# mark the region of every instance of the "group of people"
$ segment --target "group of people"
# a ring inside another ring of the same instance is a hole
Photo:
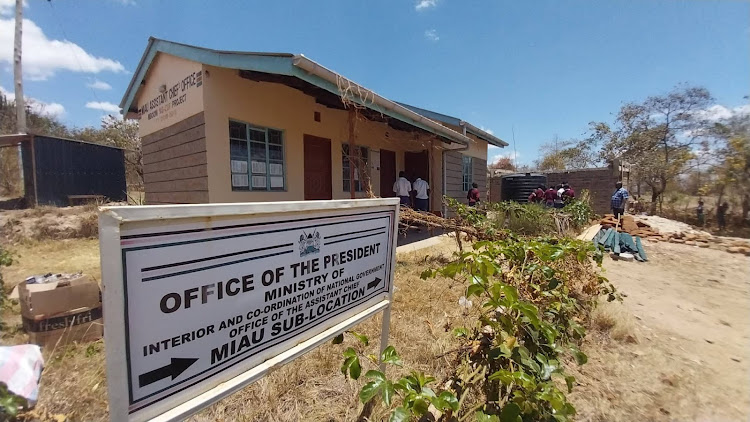
[[[529,203],[542,203],[549,207],[560,208],[564,207],[565,203],[575,198],[575,191],[566,181],[556,186],[550,186],[546,189],[544,185],[540,185],[529,195],[528,200]]]
[[[427,181],[417,177],[413,183],[408,180],[404,171],[399,171],[399,177],[394,184],[393,189],[394,193],[400,198],[400,204],[403,205],[408,206],[418,211],[428,211],[429,207],[429,203],[430,187]],[[414,198],[414,202],[412,204],[412,194]]]
[[[404,171],[399,171],[399,177],[393,185],[393,191],[400,199],[400,205],[408,206],[418,211],[429,211],[429,203],[430,187],[427,181],[417,177],[413,183],[408,180]],[[476,206],[480,201],[480,194],[477,183],[473,183],[471,188],[467,193],[468,206]],[[414,200],[412,201],[412,195]]]
[[[716,215],[717,223],[719,230],[722,231],[726,228],[726,216],[729,208],[729,204],[725,201],[719,205],[716,211]],[[696,210],[699,226],[703,227],[705,224],[705,220],[704,201],[701,199],[698,200],[698,206]]]

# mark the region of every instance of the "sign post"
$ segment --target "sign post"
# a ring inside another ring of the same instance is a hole
[[[101,256],[104,288],[104,315],[110,416],[112,420],[181,420],[264,376],[267,372],[298,357],[379,311],[384,311],[381,349],[387,345],[392,293],[398,213],[398,199],[370,199],[362,200],[124,207],[103,207],[99,216]]]

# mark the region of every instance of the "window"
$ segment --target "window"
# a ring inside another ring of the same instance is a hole
[[[357,147],[355,146],[355,156],[351,157],[354,162],[354,188],[356,192],[360,192],[364,191],[367,183],[364,179],[368,177],[366,173],[369,154],[368,148],[363,146]],[[342,146],[342,166],[343,172],[342,176],[343,184],[343,192],[350,192],[351,189],[349,149],[349,144],[344,143]]]
[[[239,191],[285,191],[285,170],[282,132],[277,130],[252,126],[241,122],[229,121],[231,182],[232,189]]]
[[[462,183],[463,191],[468,192],[472,187],[473,178],[472,175],[472,168],[473,166],[472,157],[466,156],[462,156],[463,159],[462,164]]]

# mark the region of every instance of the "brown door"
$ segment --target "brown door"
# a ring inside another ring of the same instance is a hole
[[[417,153],[413,152],[405,152],[405,171],[408,179],[413,182],[418,176],[429,183],[429,160],[428,151],[426,150]]]
[[[321,138],[309,135],[304,135],[304,156],[305,200],[327,200],[332,199],[332,171],[331,142],[329,139]]]
[[[394,151],[381,149],[380,154],[380,196],[384,198],[396,196],[393,190],[393,186],[396,180],[396,156]]]

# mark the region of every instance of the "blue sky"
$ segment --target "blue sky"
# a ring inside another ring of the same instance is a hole
[[[485,128],[512,144],[504,151],[490,150],[490,158],[513,151],[512,129],[520,163],[533,161],[539,146],[556,135],[561,139],[582,137],[590,120],[610,120],[622,103],[666,92],[681,81],[707,87],[725,112],[747,104],[750,91],[750,1],[571,0],[505,1],[414,0],[256,1],[52,0],[26,0],[25,95],[47,104],[45,110],[73,126],[97,125],[105,110],[119,102],[150,36],[220,49],[301,53],[389,98],[459,117]],[[0,0],[0,88],[12,92],[12,0]]]

